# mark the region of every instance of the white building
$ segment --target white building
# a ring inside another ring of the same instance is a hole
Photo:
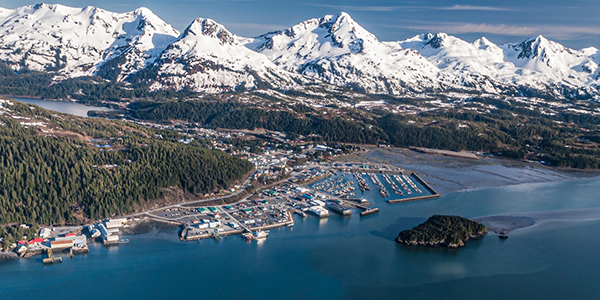
[[[41,228],[39,232],[39,235],[40,237],[45,239],[50,237],[52,233],[51,229],[47,228]]]
[[[105,222],[106,228],[110,229],[113,228],[119,228],[123,226],[123,222],[124,224],[127,220],[123,218],[118,218],[120,219],[111,219]]]

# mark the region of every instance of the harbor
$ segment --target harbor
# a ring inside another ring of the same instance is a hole
[[[389,205],[375,192],[365,199],[381,209],[379,213],[363,217],[354,208],[351,216],[345,217],[333,212],[327,220],[307,214],[304,218],[294,212],[295,226],[271,229],[266,239],[248,241],[239,235],[217,240],[213,238],[189,242],[179,241],[177,226],[148,222],[142,223],[149,228],[134,235],[122,234],[131,240],[129,244],[105,247],[100,243],[90,244],[90,253],[69,259],[65,253],[55,253],[64,262],[43,266],[41,255],[30,259],[13,259],[2,263],[1,281],[6,299],[16,299],[26,294],[36,297],[57,298],[67,290],[79,294],[89,293],[89,286],[71,282],[95,282],[99,285],[121,288],[141,299],[178,297],[195,299],[201,289],[203,297],[221,299],[286,299],[292,290],[303,291],[302,297],[313,299],[339,299],[341,295],[357,291],[345,288],[361,282],[369,284],[355,299],[368,299],[367,292],[377,298],[398,299],[397,289],[383,295],[376,287],[387,286],[402,288],[402,295],[417,300],[424,290],[431,290],[435,297],[447,297],[448,288],[456,285],[473,299],[482,294],[496,300],[505,296],[517,299],[535,299],[539,293],[552,299],[547,286],[564,286],[565,279],[584,273],[585,286],[569,285],[560,296],[568,297],[578,288],[591,295],[598,289],[593,285],[598,269],[589,267],[588,261],[594,262],[599,243],[591,237],[600,227],[599,221],[589,221],[597,212],[598,202],[593,198],[600,190],[598,180],[524,185],[517,190],[525,195],[521,198],[515,197],[515,187],[488,189],[449,194],[436,200],[435,206],[429,201]],[[507,241],[491,235],[467,245],[458,255],[440,248],[406,249],[392,240],[399,230],[416,226],[432,214],[460,214],[472,216],[513,215],[522,209],[533,212],[560,209],[580,208],[593,212],[580,218],[588,221],[548,222],[510,232]],[[498,275],[511,286],[531,285],[540,291],[520,298],[521,291],[496,294],[494,288],[498,283]],[[583,193],[575,202],[564,201],[566,194]],[[231,288],[235,273],[241,277],[241,288]],[[534,274],[542,278],[526,281],[520,274]],[[584,261],[572,255],[572,251],[585,251]],[[186,279],[195,288],[181,288],[182,278]],[[265,281],[284,288],[278,289],[265,288]],[[106,292],[92,295],[93,299],[106,298]],[[582,231],[585,235],[574,239],[573,230]],[[551,273],[539,273],[540,267],[548,267]],[[462,266],[470,272],[458,272],[457,266]],[[531,239],[542,248],[532,246]],[[481,284],[473,286],[473,280],[478,280]],[[359,200],[347,200],[347,205]]]
[[[205,239],[222,239],[232,235],[239,235],[246,240],[265,239],[269,235],[264,233],[271,229],[294,226],[294,216],[328,219],[331,213],[344,217],[351,216],[354,210],[361,217],[379,213],[381,208],[375,207],[362,196],[373,197],[375,193],[387,204],[439,197],[438,193],[414,173],[404,173],[400,170],[387,167],[365,165],[361,164],[359,170],[357,166],[349,165],[345,168],[338,166],[327,168],[320,167],[300,168],[297,176],[307,176],[303,170],[310,169],[311,174],[319,174],[323,178],[316,182],[302,184],[295,176],[272,186],[258,190],[252,195],[241,201],[232,204],[212,206],[174,206],[148,214],[152,219],[180,225],[179,238],[183,241],[197,241]]]
[[[109,247],[117,247],[130,241],[122,236],[122,229],[133,226],[145,219],[179,226],[178,236],[181,241],[199,241],[209,239],[220,240],[236,234],[248,241],[268,239],[269,230],[286,227],[293,228],[295,224],[294,216],[327,220],[333,214],[338,218],[350,218],[354,213],[362,217],[379,213],[381,209],[372,203],[394,203],[434,198],[441,196],[416,174],[399,169],[383,165],[351,164],[334,164],[326,165],[310,163],[295,167],[288,178],[260,188],[234,203],[207,206],[202,203],[182,203],[124,217],[105,219],[86,226],[57,228],[42,228],[39,233],[40,237],[29,241],[20,241],[14,250],[20,257],[29,257],[46,253],[43,264],[51,264],[62,262],[64,252],[70,258],[77,254],[88,253],[90,244],[96,243]],[[381,199],[374,202],[366,199]]]

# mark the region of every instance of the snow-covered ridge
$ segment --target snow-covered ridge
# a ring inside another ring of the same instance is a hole
[[[383,93],[400,94],[409,90],[420,91],[438,88],[435,80],[437,71],[435,67],[417,52],[409,49],[404,49],[392,43],[383,43],[357,23],[346,13],[341,13],[334,16],[328,15],[322,18],[309,20],[282,31],[269,33],[247,41],[247,46],[252,49],[264,54],[276,64],[288,71],[295,72],[322,80],[332,84],[352,87],[374,93]]]
[[[231,33],[222,25],[210,19],[195,19],[184,31],[179,38],[168,46],[161,54],[157,61],[153,63],[151,67],[157,70],[152,89],[168,88],[181,89],[185,87],[198,91],[211,93],[240,90],[249,90],[261,87],[273,88],[297,84],[293,79],[302,80],[300,76],[287,72],[277,67],[265,56],[249,49],[239,42],[240,38]]]
[[[594,47],[574,50],[540,36],[531,38],[519,43],[496,45],[484,37],[471,43],[444,33],[418,35],[400,42],[382,42],[345,12],[307,20],[284,30],[269,33],[253,38],[239,37],[211,19],[197,18],[181,34],[145,7],[126,13],[114,13],[95,7],[76,8],[59,5],[38,4],[14,9],[0,8],[0,61],[7,63],[15,70],[25,69],[55,72],[57,80],[81,76],[98,75],[113,81],[140,80],[150,83],[153,89],[190,89],[203,92],[217,92],[266,88],[298,87],[305,83],[323,82],[366,92],[399,95],[455,91],[469,93],[485,92],[489,94],[541,92],[558,97],[599,96],[600,70],[600,52]]]
[[[113,13],[96,7],[74,8],[56,4],[38,4],[31,6],[26,6],[15,9],[0,9],[0,60],[9,62],[14,69],[25,68],[38,71],[56,70],[66,77],[74,77],[94,74],[102,64],[116,57],[124,55],[121,64],[126,72],[133,72],[142,68],[164,47],[171,43],[180,33],[145,7],[126,13]]]
[[[472,85],[475,78],[480,81],[482,77],[497,87],[525,87],[559,93],[562,88],[569,88],[579,93],[598,94],[598,48],[589,48],[578,50],[570,49],[558,43],[548,40],[542,36],[531,38],[520,43],[496,45],[484,37],[471,43],[443,33],[419,35],[398,43],[401,47],[415,49],[440,69],[440,75],[448,79],[461,80],[463,85]]]
[[[419,35],[400,42],[381,42],[357,23],[346,12],[333,16],[326,16],[320,19],[311,19],[281,31],[273,32],[245,41],[249,48],[265,54],[278,65],[289,71],[317,78],[333,84],[347,86],[373,93],[387,93],[399,95],[410,92],[459,90],[469,92],[482,92],[496,94],[535,90],[558,97],[583,97],[598,94],[599,75],[598,60],[600,56],[597,48],[574,50],[540,36],[528,39],[520,43],[497,45],[483,37],[471,43],[444,33]]]

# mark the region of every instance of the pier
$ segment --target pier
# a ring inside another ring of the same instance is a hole
[[[351,203],[349,204],[355,207],[356,208],[361,209],[364,211],[360,212],[360,216],[364,216],[376,213],[378,213],[380,209],[376,207],[374,208],[367,207],[373,205],[370,203],[364,203],[363,205],[356,203]]]
[[[51,249],[48,249],[47,254],[48,252],[48,258],[45,258],[41,261],[43,261],[43,264],[47,264],[62,263],[62,257],[54,257],[53,253]]]
[[[351,215],[351,210],[336,201],[328,201],[326,204],[327,208],[328,208],[344,216]]]
[[[412,176],[420,183],[431,193],[433,194],[429,195],[427,195],[414,197],[399,199],[389,200],[385,201],[389,204],[393,204],[397,203],[414,201],[438,198],[442,196],[436,191],[419,176],[415,173],[411,173],[411,177]]]
[[[366,208],[366,210],[365,210],[359,214],[361,215],[359,216],[364,216],[372,214],[377,213],[379,212],[379,208]]]

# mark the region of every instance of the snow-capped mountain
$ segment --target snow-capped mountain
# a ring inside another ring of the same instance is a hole
[[[269,57],[273,62],[288,71],[310,76],[332,84],[346,86],[372,93],[400,94],[410,90],[418,92],[426,90],[438,89],[437,76],[437,68],[413,49],[404,49],[393,43],[383,43],[357,23],[346,12],[335,15],[327,15],[322,18],[308,20],[285,30],[268,33],[253,39],[246,40],[246,46]]]
[[[399,95],[455,91],[500,94],[540,94],[572,98],[600,95],[600,52],[597,48],[570,49],[540,36],[528,39],[520,43],[497,45],[483,37],[471,43],[443,33],[419,35],[400,42],[382,42],[345,13],[308,20],[281,31],[271,32],[255,38],[238,37],[219,24],[209,19],[196,19],[181,34],[145,7],[126,13],[113,13],[95,7],[75,8],[59,5],[38,4],[14,9],[0,9],[0,61],[17,70],[23,69],[54,72],[56,80],[84,76],[97,75],[115,82],[125,81],[148,84],[153,89],[187,89],[211,93],[262,88],[280,88],[296,87],[305,83],[343,86],[366,92]]]
[[[103,64],[107,73],[110,68],[120,70],[112,72],[114,79],[123,78],[118,71],[123,70],[127,74],[142,69],[149,61],[153,61],[162,50],[179,36],[179,32],[159,18],[148,9],[142,8],[126,13],[112,13],[96,7],[75,8],[59,5],[38,4],[33,6],[26,6],[15,9],[0,9],[0,60],[7,62],[15,69],[25,68],[38,71],[57,71],[65,77],[72,77],[90,75],[102,70]]]
[[[595,48],[588,48],[580,50],[573,50],[540,36],[528,39],[520,43],[496,45],[485,38],[479,39],[471,43],[443,33],[419,35],[398,43],[401,47],[415,49],[437,67],[440,71],[440,77],[467,86],[471,86],[487,92],[498,92],[502,89],[511,88],[525,88],[553,93],[556,97],[566,93],[565,88],[580,95],[598,93],[597,87],[598,81],[597,75],[598,69],[597,55],[599,50]]]
[[[244,89],[254,89],[259,87],[274,88],[296,84],[295,80],[303,81],[301,76],[289,73],[276,66],[264,55],[252,51],[239,42],[240,38],[234,35],[223,26],[210,19],[199,18],[192,22],[176,41],[170,44],[161,54],[159,58],[150,68],[156,71],[152,86],[153,89],[170,88],[180,89],[186,87],[196,91],[207,92],[211,93]]]

